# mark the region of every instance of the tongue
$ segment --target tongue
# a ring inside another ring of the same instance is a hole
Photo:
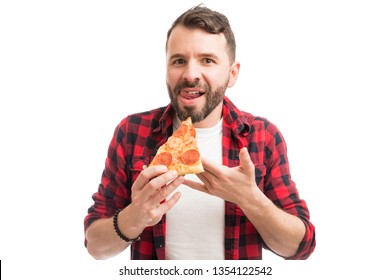
[[[202,95],[199,93],[189,93],[185,91],[182,91],[180,95],[184,98],[187,99],[194,99],[199,97]]]

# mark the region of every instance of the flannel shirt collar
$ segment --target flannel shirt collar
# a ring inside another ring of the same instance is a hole
[[[248,135],[250,131],[251,125],[250,126],[250,121],[247,116],[253,116],[249,114],[246,115],[242,112],[225,96],[224,101],[223,112],[223,116],[227,125],[231,128],[233,132],[236,137],[244,137]]]
[[[175,111],[170,103],[165,108],[161,108],[163,109],[163,112],[159,120],[158,119],[159,123],[158,127],[153,130],[154,133],[159,133],[160,131],[162,135],[167,135],[167,134],[172,132],[173,120],[173,116],[174,118]]]

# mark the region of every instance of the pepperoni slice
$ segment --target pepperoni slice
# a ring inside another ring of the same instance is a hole
[[[168,152],[163,152],[157,155],[156,156],[153,161],[155,162],[155,165],[164,165],[168,167],[172,164],[172,154]]]
[[[177,137],[181,138],[182,137],[187,133],[187,125],[183,124],[175,131],[174,136]]]
[[[187,151],[180,156],[181,161],[186,165],[192,165],[196,163],[197,163],[200,158],[200,154],[197,150],[193,149],[191,149]]]

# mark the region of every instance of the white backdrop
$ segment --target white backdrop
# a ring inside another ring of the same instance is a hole
[[[53,276],[57,279],[67,279],[80,271],[77,277],[114,279],[119,265],[128,264],[128,251],[111,261],[94,262],[83,246],[83,220],[92,201],[91,196],[97,189],[109,142],[116,125],[128,114],[166,105],[168,100],[165,84],[165,44],[166,32],[175,18],[187,9],[200,3],[196,1],[0,1],[0,122],[1,206],[0,257],[5,279],[21,279],[38,275]],[[275,266],[274,280],[283,274],[320,279],[338,275],[380,275],[387,263],[385,257],[389,251],[388,193],[389,183],[389,122],[388,104],[390,68],[389,8],[385,1],[300,1],[202,1],[209,7],[227,15],[236,34],[237,46],[237,60],[241,62],[240,78],[234,88],[228,90],[227,95],[240,109],[266,117],[279,127],[287,142],[293,179],[297,184],[301,195],[308,203],[317,232],[317,248],[309,260],[298,264],[282,262],[274,255],[266,254],[264,263]]]

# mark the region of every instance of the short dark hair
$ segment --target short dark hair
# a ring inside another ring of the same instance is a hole
[[[230,61],[232,64],[235,60],[236,52],[236,44],[234,34],[231,28],[228,20],[226,16],[218,12],[202,6],[203,5],[198,5],[188,10],[178,17],[173,23],[171,27],[168,31],[167,35],[166,48],[172,31],[176,26],[181,25],[187,28],[194,29],[198,28],[212,34],[218,34],[223,33],[227,42],[226,46]]]

